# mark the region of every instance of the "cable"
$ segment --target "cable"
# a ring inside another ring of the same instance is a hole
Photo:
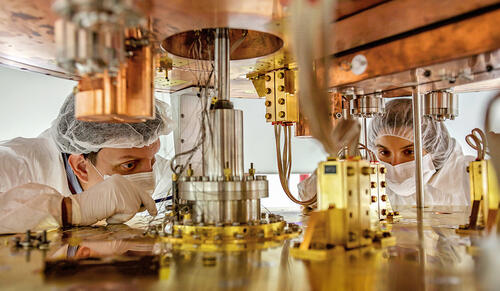
[[[474,128],[465,138],[467,144],[475,150],[477,151],[476,161],[477,160],[484,160],[485,156],[488,152],[486,151],[487,147],[487,141],[485,133],[480,129],[478,128]]]
[[[316,195],[312,198],[305,201],[301,201],[295,198],[291,192],[288,185],[289,181],[288,177],[290,172],[287,173],[286,171],[292,171],[287,167],[290,166],[291,168],[291,162],[285,165],[283,162],[281,152],[281,125],[274,125],[275,133],[275,138],[277,158],[278,171],[280,182],[285,193],[291,201],[299,205],[306,206],[314,203],[318,200]],[[287,144],[292,140],[290,139],[291,131],[290,129],[285,129],[287,139],[285,141],[285,146],[288,156],[287,161],[291,160],[291,148],[287,148]]]

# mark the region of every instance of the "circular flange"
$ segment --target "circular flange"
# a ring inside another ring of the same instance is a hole
[[[168,236],[162,236],[161,241],[169,243],[190,246],[194,249],[201,248],[201,250],[242,250],[246,249],[248,245],[257,244],[262,244],[267,245],[268,242],[279,241],[296,237],[302,232],[298,225],[281,221],[261,224],[255,225],[221,226],[174,225],[172,234]]]
[[[162,41],[161,46],[163,50],[174,55],[185,58],[206,60],[213,59],[214,53],[214,48],[215,28],[205,29],[182,32],[171,36]],[[283,45],[282,39],[274,35],[268,33],[250,30],[238,29],[231,29],[230,27],[229,32],[231,51],[230,56],[232,60],[238,60],[255,58],[265,56],[273,53],[279,50]],[[201,43],[201,52],[194,48]]]

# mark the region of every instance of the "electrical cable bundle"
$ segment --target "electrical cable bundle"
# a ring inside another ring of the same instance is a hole
[[[317,196],[305,201],[301,201],[294,197],[289,188],[289,179],[290,177],[292,164],[291,139],[292,134],[290,125],[276,124],[274,125],[277,159],[278,171],[280,182],[285,193],[291,201],[295,203],[300,205],[305,206],[315,203],[317,200]],[[284,133],[284,145],[282,150],[281,144],[282,128]]]

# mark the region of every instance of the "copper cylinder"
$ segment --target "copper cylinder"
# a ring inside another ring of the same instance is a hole
[[[142,122],[155,117],[153,78],[153,56],[151,46],[145,46],[135,51],[133,56],[128,58],[126,63],[122,64],[116,77],[109,75],[107,71],[95,77],[83,77],[78,84],[78,93],[76,94],[75,109],[75,114],[77,119],[85,121],[102,122],[112,122],[125,123]]]
[[[342,117],[342,94],[334,92],[329,93],[330,100],[329,105],[330,103],[330,109],[329,116],[332,126],[332,128],[336,126],[338,122],[338,119]],[[310,126],[308,121],[302,112],[299,107],[299,119],[296,123],[295,132],[295,137],[311,137],[311,133]]]

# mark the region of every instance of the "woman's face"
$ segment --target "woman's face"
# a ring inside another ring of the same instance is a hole
[[[376,139],[376,153],[379,160],[390,164],[394,166],[396,165],[414,160],[414,146],[413,142],[407,140],[399,137],[391,136],[382,136]],[[427,154],[423,150],[423,155]]]

